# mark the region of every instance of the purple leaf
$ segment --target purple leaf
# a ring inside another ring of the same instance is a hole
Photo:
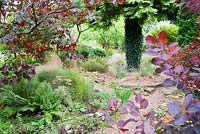
[[[109,122],[114,123],[114,122],[111,116],[109,115],[104,115],[104,120],[108,121]]]
[[[179,73],[183,72],[184,69],[182,65],[179,65],[175,67],[174,70],[176,74],[181,74]]]
[[[193,104],[189,107],[187,112],[192,113],[200,112],[200,101],[197,102]]]
[[[171,56],[170,54],[163,54],[158,57],[166,61],[167,60],[169,60]]]
[[[196,134],[200,134],[200,126],[198,125],[199,126],[194,126],[193,129],[194,130]]]
[[[137,95],[136,97],[135,95],[135,101],[140,104],[140,109],[144,109],[147,108],[148,104],[148,102],[145,98],[144,100],[141,95]]]
[[[138,111],[133,109],[130,111],[130,114],[135,117],[138,117],[139,115]]]
[[[117,127],[118,125],[121,129],[122,128],[130,122],[135,122],[139,121],[132,118],[129,119],[125,120],[127,121],[123,120],[119,120],[117,123]]]
[[[184,103],[187,108],[191,103],[193,99],[194,95],[192,94],[188,94],[185,98]]]
[[[128,108],[122,107],[119,109],[119,113],[122,114],[126,113],[128,111],[126,109]]]
[[[136,103],[140,103],[141,99],[142,101],[142,96],[141,95],[137,95],[136,97],[135,95],[135,99]]]
[[[138,111],[139,113],[139,108],[134,105],[134,102],[129,101],[129,102],[124,103],[124,104],[121,110],[123,113],[124,110],[129,109],[129,113],[133,116],[137,117],[139,115]]]
[[[155,65],[159,65],[163,63],[164,63],[162,59],[156,57],[152,59],[151,62]]]
[[[184,86],[184,82],[181,80],[179,80],[177,86],[178,89],[182,89]]]
[[[146,120],[145,122],[144,120],[144,133],[147,134],[154,134],[155,129],[153,125],[152,127],[150,120]]]
[[[135,122],[139,121],[133,118],[131,118],[126,120],[126,124],[130,122]]]
[[[144,123],[141,124],[137,126],[136,125],[136,130],[141,132],[144,131]]]
[[[174,117],[174,122],[173,120],[174,125],[183,125],[186,120],[187,120],[187,117],[183,115],[179,114]]]
[[[172,115],[177,115],[180,111],[180,104],[179,104],[175,102],[171,102],[167,105],[168,109],[168,112]]]
[[[162,67],[160,68],[158,68],[154,71],[158,74],[162,73],[162,72],[166,69]]]
[[[174,47],[178,45],[178,42],[173,42],[168,46],[170,47]]]
[[[172,70],[170,69],[168,70],[163,71],[163,74],[170,76],[174,75],[173,74]]]
[[[190,73],[189,75],[192,77],[200,77],[200,73]]]
[[[157,56],[159,53],[156,51],[152,49],[147,49],[146,52],[147,54],[153,56]]]
[[[167,79],[161,84],[167,87],[168,86],[172,86],[174,83],[174,81],[168,78],[169,79]]]
[[[123,120],[119,120],[117,123],[117,127],[118,125],[121,129],[122,128],[126,125],[126,122]]]
[[[195,67],[191,68],[193,69],[200,72],[200,67]]]
[[[148,101],[146,99],[142,99],[140,102],[140,109],[144,109],[147,108],[148,104]]]
[[[173,67],[169,64],[165,63],[164,66],[165,69],[171,69]]]
[[[109,122],[114,123],[113,119],[112,118],[108,113],[103,110],[98,110],[98,112],[103,114],[104,120],[108,121]]]
[[[149,112],[146,118],[149,119],[153,119],[155,117],[155,113],[152,111],[150,112]]]

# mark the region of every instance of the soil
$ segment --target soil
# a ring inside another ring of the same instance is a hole
[[[176,92],[177,91],[176,87],[163,87],[161,84],[166,77],[161,75],[161,76],[156,75],[150,76],[142,76],[137,72],[127,73],[125,77],[121,78],[116,78],[116,76],[111,73],[107,72],[108,73],[87,72],[81,72],[84,76],[90,79],[95,81],[95,89],[101,92],[108,92],[113,93],[113,89],[111,88],[111,84],[114,83],[120,86],[121,87],[129,87],[133,92],[132,96],[131,96],[130,100],[134,100],[135,95],[140,94],[149,101],[149,104],[148,108],[143,111],[144,115],[148,113],[149,111],[157,109],[160,107],[162,107],[166,108],[166,106],[168,102],[177,101],[182,101],[183,97],[183,95],[181,94],[177,95]],[[37,73],[42,71],[45,70],[51,69],[62,68],[62,64],[58,57],[45,64],[37,67],[36,68]],[[103,128],[105,129],[94,131],[96,132],[92,132],[89,134],[118,134],[118,131],[115,130],[111,128]],[[134,127],[139,124],[134,123],[130,123],[132,124],[127,127],[132,128],[136,128]],[[131,115],[128,115],[124,118],[127,118]],[[128,133],[132,133],[134,132],[130,132]]]
[[[174,101],[182,101],[182,100],[184,96],[181,94],[177,95],[176,92],[177,91],[176,87],[163,87],[161,84],[165,78],[165,76],[160,76],[156,75],[152,76],[141,76],[136,72],[134,73],[129,73],[123,78],[116,78],[112,75],[110,73],[98,74],[96,76],[96,82],[95,84],[96,90],[102,91],[113,92],[113,89],[110,88],[111,83],[115,83],[121,86],[122,87],[128,87],[133,90],[133,93],[130,99],[130,100],[134,100],[135,95],[137,94],[141,94],[146,99],[150,102],[148,108],[143,111],[144,115],[148,113],[149,111],[158,109],[159,107],[166,108],[167,103]],[[104,128],[103,130],[99,130],[94,132],[89,133],[91,134],[118,134],[118,131],[114,129],[110,128]],[[130,128],[136,128],[134,127],[139,124],[135,123],[130,123],[132,124],[127,127]],[[132,134],[134,132],[124,132],[124,134],[128,134],[130,133]],[[123,118],[127,118],[131,115],[127,115],[127,116]]]

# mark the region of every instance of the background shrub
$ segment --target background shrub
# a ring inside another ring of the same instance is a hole
[[[100,73],[103,73],[107,71],[107,69],[108,65],[106,64],[105,59],[99,57],[95,57],[97,58],[94,58],[86,60],[80,61],[80,66],[83,70],[91,72],[95,72],[96,71]]]
[[[104,48],[117,48],[121,49],[123,44],[124,44],[124,23],[123,18],[120,18],[119,20],[114,23],[115,24],[109,27],[109,28],[105,30],[106,29],[90,29],[85,32],[81,34],[79,45],[85,45],[87,44]],[[84,25],[83,24],[83,28],[88,26]]]
[[[152,30],[151,33],[153,35],[158,35],[161,31],[165,31],[167,35],[167,37],[170,43],[171,42],[175,42],[177,37],[179,27],[174,24],[169,24],[171,25],[163,25],[161,26],[157,29]]]
[[[144,41],[145,42],[145,37],[148,35],[154,35],[152,36],[158,35],[161,31],[165,31],[167,34],[168,40],[172,42],[176,41],[178,33],[179,27],[177,25],[173,24],[168,20],[160,21],[154,20],[144,25],[142,31],[143,29],[143,33]],[[145,51],[146,47],[146,45],[144,42],[143,47],[143,51]]]
[[[177,39],[178,43],[179,41],[179,46],[183,48],[184,47],[190,44],[190,42],[194,41],[197,39],[194,37],[200,36],[200,34],[196,32],[196,31],[200,29],[199,24],[196,23],[196,19],[198,15],[199,14],[193,14],[189,12],[189,13],[182,14],[183,9],[180,9],[177,17],[177,23],[179,27],[179,29]]]
[[[94,48],[90,46],[86,45],[80,45],[79,47],[78,45],[77,52],[78,55],[83,55],[84,57],[85,58],[97,57],[95,56],[99,57],[105,57],[106,55],[106,51],[102,49],[98,48]]]

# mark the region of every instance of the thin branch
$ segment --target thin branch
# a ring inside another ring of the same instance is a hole
[[[35,24],[37,24],[37,18],[35,10],[35,3],[33,2],[31,6],[34,18]]]
[[[34,25],[32,26],[28,32],[17,33],[16,35],[26,34],[30,34],[31,33],[42,23],[50,16],[48,15],[57,14],[64,12],[73,8],[75,7],[70,7],[70,8],[63,10],[50,12],[44,17]]]
[[[81,30],[81,25],[77,24],[76,25],[78,33],[78,36],[76,40],[77,43],[80,37],[81,33],[89,29],[89,27],[83,30]]]

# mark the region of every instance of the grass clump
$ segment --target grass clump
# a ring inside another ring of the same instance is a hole
[[[87,100],[89,96],[90,92],[90,90],[92,87],[90,83],[86,80],[77,72],[70,70],[56,69],[58,70],[52,70],[44,71],[40,73],[36,76],[40,82],[46,81],[50,83],[51,84],[53,88],[59,88],[62,86],[64,86],[64,90],[67,92],[69,92],[72,99],[72,100],[83,101]]]
[[[98,57],[94,58],[93,58],[86,60],[84,60],[80,62],[80,66],[83,70],[91,72],[96,72],[103,73],[107,71],[107,69],[108,65],[106,64],[105,59]]]
[[[141,76],[153,76],[153,75],[155,71],[155,67],[156,66],[152,65],[151,60],[152,58],[147,56],[146,54],[143,54],[141,61],[141,65],[140,70],[139,72]]]

